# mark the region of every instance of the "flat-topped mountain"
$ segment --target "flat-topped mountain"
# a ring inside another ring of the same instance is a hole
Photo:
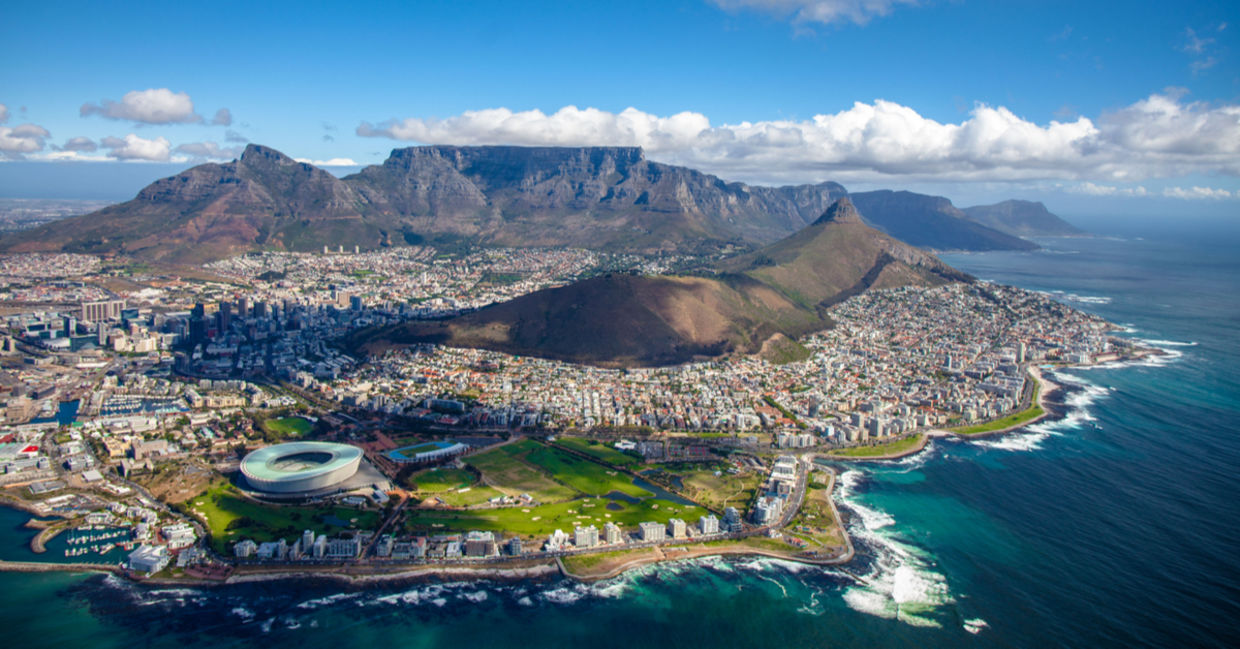
[[[524,246],[578,246],[618,250],[698,250],[722,245],[772,241],[804,225],[846,190],[836,183],[779,188],[755,187],[725,181],[691,169],[648,161],[639,147],[606,147],[424,146],[395,150],[384,163],[343,179],[362,194],[377,213],[398,220],[422,236],[460,235],[485,244]]]
[[[1008,200],[996,204],[964,208],[963,212],[972,220],[993,229],[1018,237],[1033,236],[1068,236],[1084,234],[1084,231],[1074,226],[1051,212],[1040,202],[1017,200]]]
[[[777,240],[807,226],[846,190],[835,182],[768,188],[728,182],[692,169],[648,161],[639,148],[601,147],[424,146],[396,149],[385,162],[342,179],[263,146],[249,145],[237,161],[200,165],[151,184],[129,202],[0,238],[0,251],[56,251],[123,254],[146,260],[197,263],[258,249],[312,251],[331,246],[372,248],[422,242],[517,246],[567,246],[626,252],[707,252],[734,247],[748,250]],[[945,199],[905,193],[871,192],[856,196],[870,223],[911,244],[943,249],[1027,248],[1034,245],[966,219]]]
[[[825,308],[867,289],[913,285],[928,286],[971,279],[934,258],[866,225],[846,197],[838,200],[823,216],[794,235],[748,255],[727,260],[708,276],[651,276],[609,275],[537,292],[442,322],[415,322],[358,332],[348,343],[363,353],[377,353],[389,348],[427,342],[484,349],[613,367],[675,364],[735,352],[759,352],[768,341],[782,337],[792,338],[831,326]]]

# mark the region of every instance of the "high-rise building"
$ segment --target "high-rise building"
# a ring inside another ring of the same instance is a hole
[[[667,531],[671,538],[676,539],[686,538],[687,534],[687,526],[684,520],[676,518],[669,519],[667,526]]]
[[[639,524],[640,534],[642,541],[649,542],[656,542],[666,540],[666,527],[656,522],[644,522]]]
[[[609,545],[613,545],[620,544],[623,540],[623,535],[621,529],[615,523],[608,522],[604,527],[604,532],[605,542]]]
[[[582,549],[595,547],[599,542],[599,536],[597,528],[593,525],[583,527],[579,526],[574,529],[574,544],[576,548]]]
[[[124,300],[107,300],[103,301],[85,302],[81,303],[81,319],[92,322],[102,322],[119,318],[124,307]]]
[[[229,330],[232,318],[231,303],[227,301],[221,301],[218,314],[218,328],[222,334],[226,334]]]
[[[703,535],[709,535],[718,534],[720,531],[720,521],[712,514],[702,516],[699,521],[699,529]]]

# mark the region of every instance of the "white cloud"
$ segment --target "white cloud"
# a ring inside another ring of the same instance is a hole
[[[1208,199],[1217,200],[1232,198],[1236,195],[1226,189],[1194,186],[1190,188],[1174,187],[1169,187],[1163,190],[1162,194],[1167,197],[1183,199],[1196,200]]]
[[[1089,182],[1084,182],[1077,185],[1066,187],[1065,191],[1071,193],[1095,196],[1113,196],[1136,197],[1143,197],[1149,194],[1148,190],[1144,186],[1126,187],[1119,187],[1111,185],[1102,185]]]
[[[212,125],[230,126],[232,122],[232,116],[230,110],[226,108],[220,108],[216,113],[211,122]]]
[[[159,137],[152,139],[145,139],[133,134],[128,134],[124,138],[106,137],[101,140],[100,144],[104,149],[108,149],[107,157],[123,160],[168,161],[171,155],[171,144],[165,137]]]
[[[338,157],[325,160],[318,160],[303,158],[295,158],[297,162],[308,164],[318,167],[329,166],[360,166],[360,164],[349,158],[340,158]]]
[[[642,146],[653,159],[691,166],[732,179],[754,182],[802,182],[813,179],[872,182],[899,175],[903,180],[1018,181],[1055,179],[1132,182],[1149,177],[1171,177],[1199,173],[1240,174],[1240,105],[1213,106],[1183,100],[1180,91],[1152,95],[1123,109],[1097,117],[1038,124],[1019,117],[1006,108],[977,105],[961,123],[942,123],[922,116],[912,108],[884,100],[854,104],[850,109],[801,121],[781,120],[712,125],[705,114],[686,112],[662,118],[630,107],[619,113],[569,106],[549,115],[537,110],[515,112],[505,108],[470,111],[444,119],[411,118],[374,125],[364,122],[356,130],[358,135],[434,144],[482,145],[487,144],[567,146]]]
[[[21,159],[26,154],[41,151],[46,147],[45,141],[50,135],[49,131],[41,126],[27,123],[12,127],[0,126],[0,157],[8,159]]]
[[[92,152],[96,151],[98,147],[94,141],[87,137],[82,136],[78,136],[69,139],[58,149],[68,151],[77,151]]]
[[[96,114],[110,119],[125,120],[148,124],[199,123],[204,119],[195,113],[193,103],[188,94],[183,92],[175,93],[166,88],[129,91],[125,94],[120,102],[105,99],[99,104],[83,104],[79,113],[84,117]]]
[[[872,17],[888,15],[896,5],[917,5],[919,0],[710,0],[724,10],[754,9],[775,15],[781,18],[789,18],[796,23],[817,23],[828,24],[836,22],[849,21],[859,24],[866,24]]]
[[[207,141],[205,142],[197,142],[178,145],[175,149],[176,152],[183,153],[195,158],[203,158],[221,160],[231,160],[240,156],[243,147],[221,147],[218,143]]]

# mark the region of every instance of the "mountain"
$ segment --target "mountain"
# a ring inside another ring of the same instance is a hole
[[[706,276],[638,276],[614,274],[536,292],[442,322],[414,322],[357,332],[347,344],[359,353],[379,353],[393,347],[429,342],[614,367],[674,364],[736,352],[751,353],[766,349],[767,344],[829,327],[825,308],[867,289],[913,285],[928,286],[972,279],[927,254],[867,226],[846,196],[833,204],[821,218],[792,236],[752,253],[727,260]]]
[[[870,224],[896,238],[915,246],[937,250],[1035,250],[1038,245],[971,220],[947,198],[904,191],[880,190],[849,195]]]
[[[569,246],[625,252],[711,252],[739,248],[744,250],[771,243],[808,225],[847,191],[835,182],[773,188],[731,183],[695,170],[646,160],[641,148],[599,147],[424,146],[396,149],[385,162],[342,179],[264,146],[249,145],[237,161],[200,165],[147,186],[134,199],[93,213],[0,238],[0,251],[60,251],[126,255],[145,260],[195,264],[257,249],[313,251],[329,246],[373,248],[424,242],[519,246]],[[901,192],[871,192],[855,196],[872,223],[911,244],[942,249],[1025,249],[1034,245],[968,220],[945,199]]]
[[[996,230],[1018,237],[1033,236],[1067,236],[1084,234],[1084,231],[1076,227],[1049,211],[1042,203],[1020,200],[1008,200],[997,204],[964,208],[963,212],[969,219]]]
[[[375,246],[382,238],[374,224],[362,218],[366,207],[359,195],[346,183],[311,165],[297,162],[270,148],[249,144],[239,159],[229,163],[200,165],[145,187],[133,200],[15,234],[0,240],[0,248],[12,252],[63,250],[68,252],[117,253],[148,260],[199,263],[259,248],[310,249],[331,242]]]
[[[394,150],[382,165],[369,167],[343,180],[359,191],[379,214],[396,219],[424,238],[467,237],[472,241],[507,246],[574,246],[626,251],[709,250],[730,244],[767,243],[805,225],[846,191],[836,183],[773,188],[731,183],[691,169],[648,161],[639,147],[601,147],[425,146]]]

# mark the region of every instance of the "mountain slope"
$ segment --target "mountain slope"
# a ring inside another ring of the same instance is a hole
[[[915,246],[938,250],[1004,250],[1025,250],[1036,249],[1038,245],[972,221],[946,198],[903,191],[880,190],[849,195],[869,223],[898,239]]]
[[[487,349],[613,367],[672,364],[734,352],[753,353],[774,336],[795,337],[831,326],[825,308],[865,289],[913,285],[929,286],[971,279],[923,252],[899,242],[864,224],[847,197],[839,199],[822,218],[794,235],[751,254],[727,260],[709,277],[645,277],[610,275],[537,292],[440,323],[414,322],[357,333],[348,343],[357,350],[375,354],[391,347],[426,342]]]
[[[1034,236],[1067,236],[1084,234],[1084,231],[1074,226],[1051,212],[1040,202],[1017,200],[1008,200],[996,204],[964,208],[963,212],[969,219],[988,227],[1017,237]]]
[[[223,164],[204,164],[150,184],[132,200],[93,213],[54,222],[6,237],[0,246],[11,252],[58,250],[73,252],[118,253],[151,260],[199,263],[261,247],[311,249],[326,244],[378,244],[380,235],[376,228],[362,221],[363,203],[355,191],[334,176],[313,166],[297,162],[270,148],[250,144],[238,160]]]

